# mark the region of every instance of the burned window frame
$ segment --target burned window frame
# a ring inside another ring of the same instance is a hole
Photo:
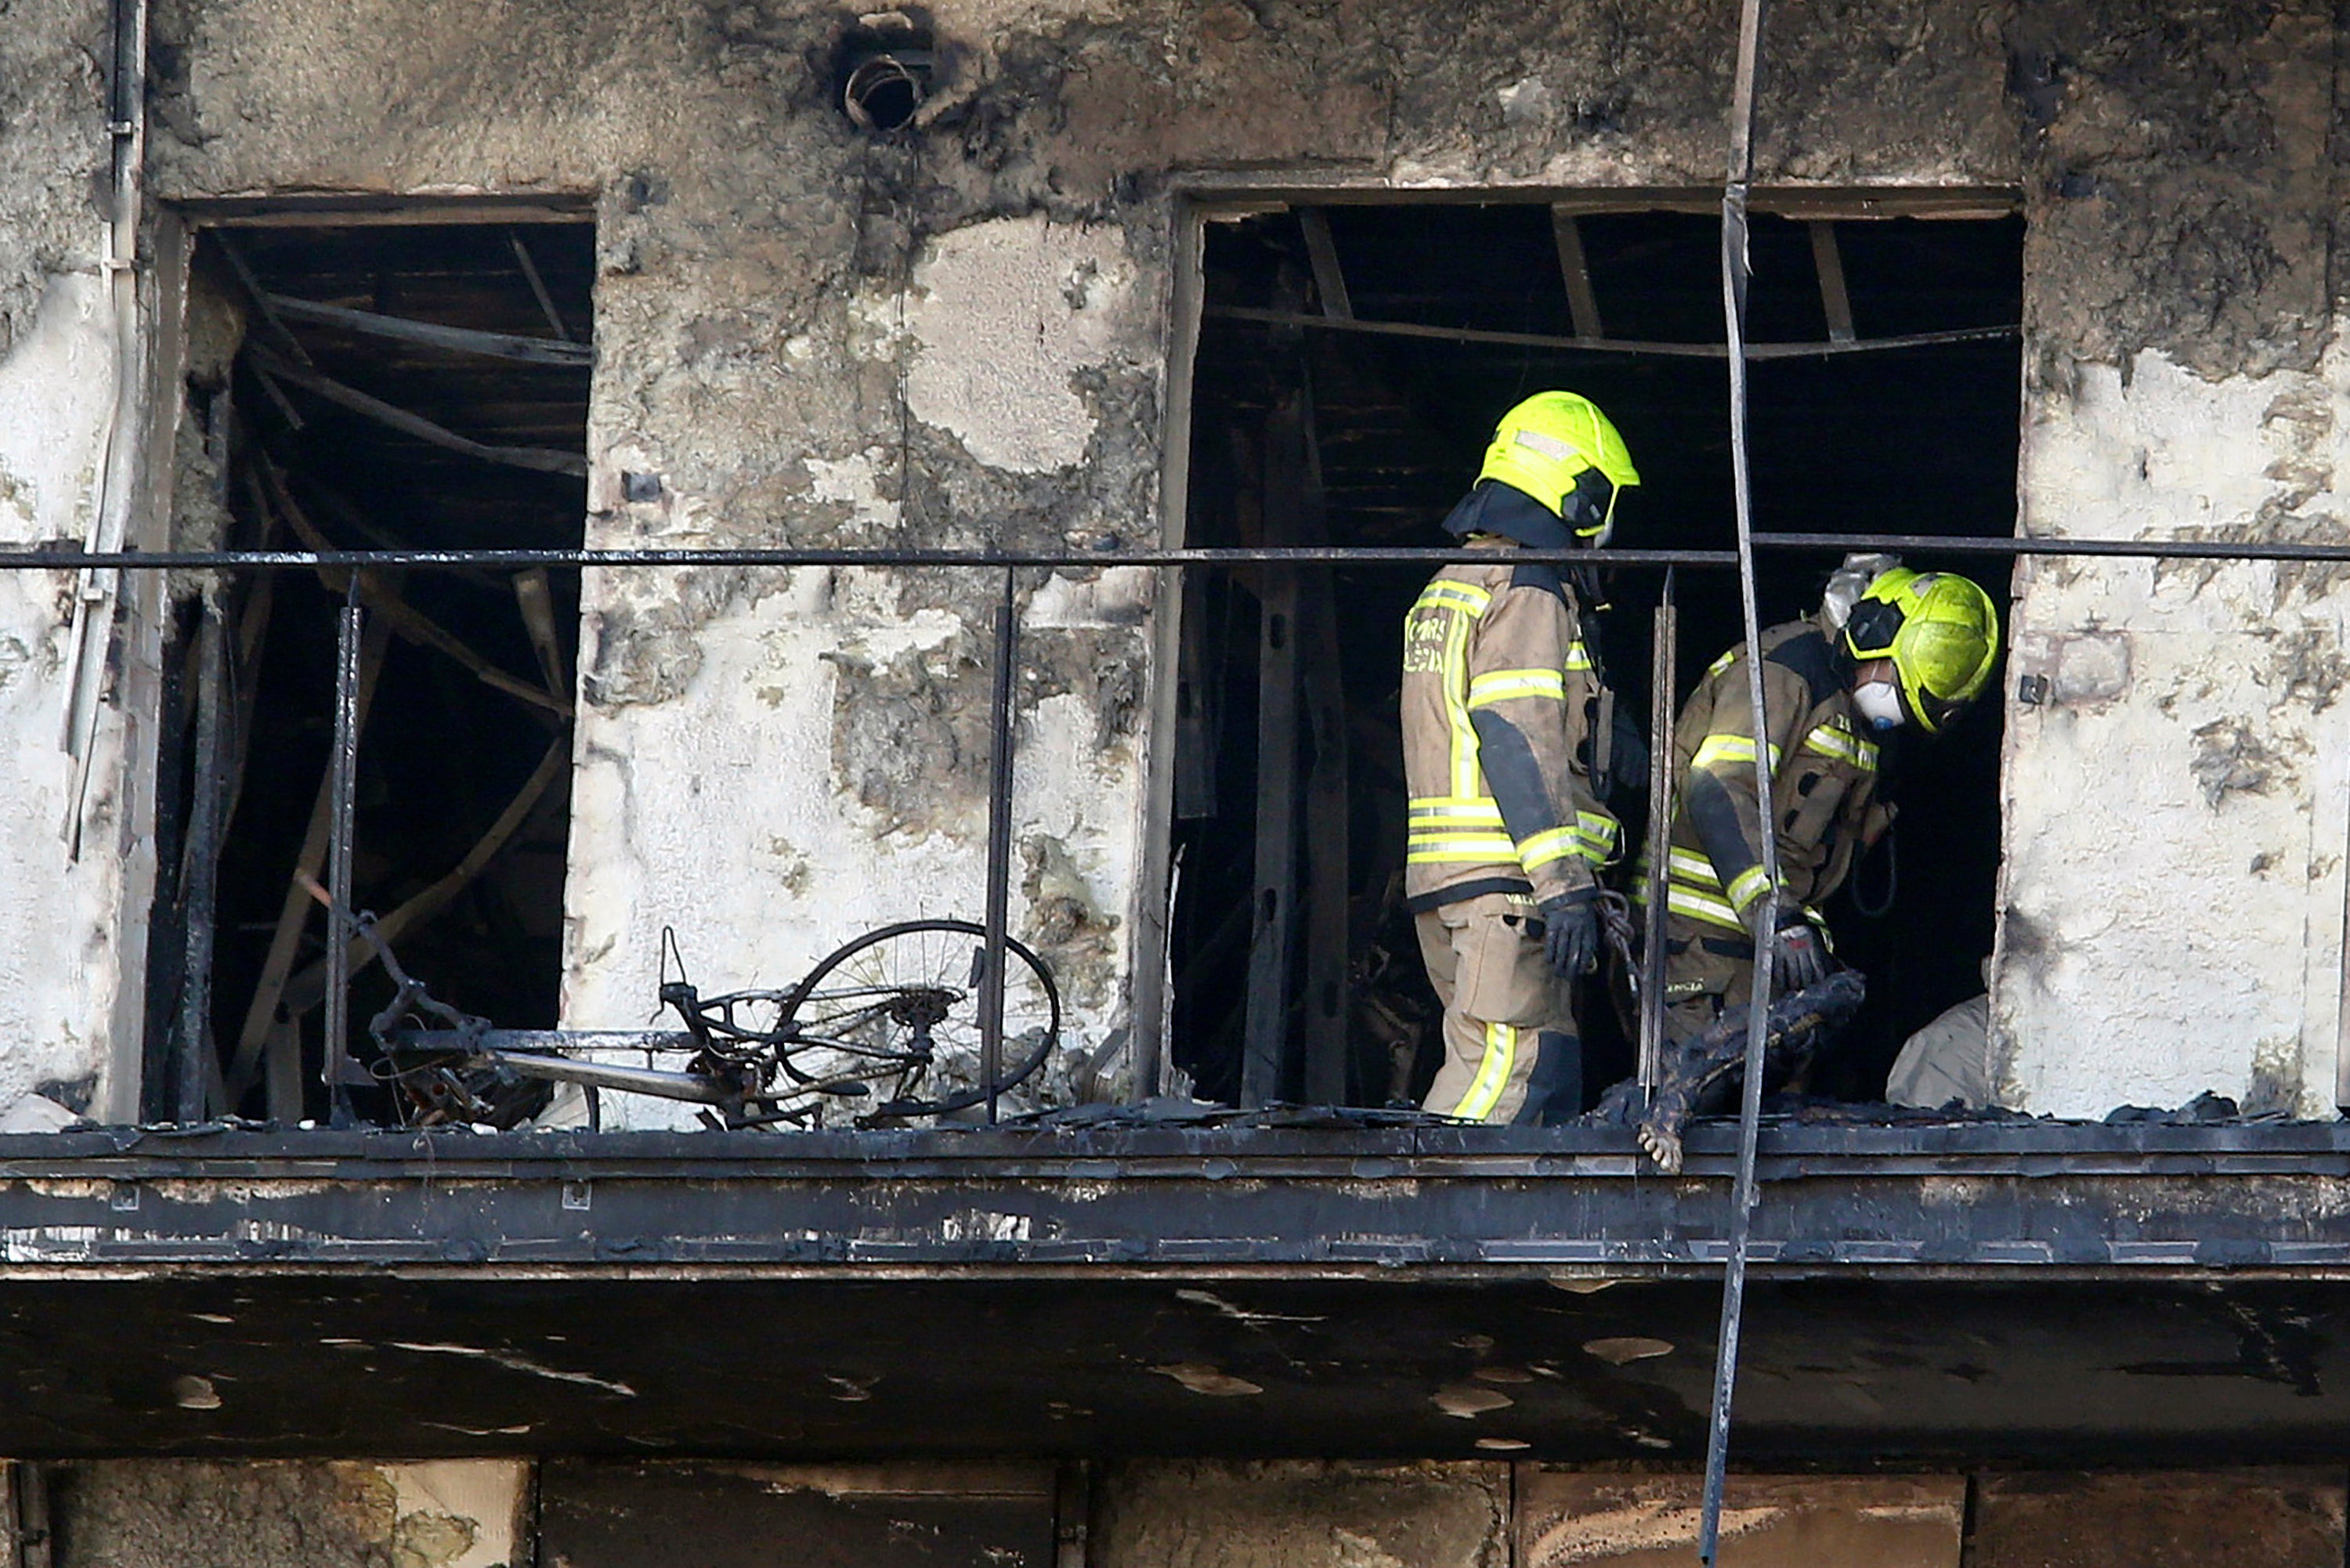
[[[1201,173],[1180,182],[1173,202],[1167,408],[1160,476],[1161,544],[1168,548],[1198,548],[1191,531],[1194,479],[1195,369],[1204,325],[1212,314],[1208,296],[1207,235],[1212,224],[1288,212],[1301,215],[1310,254],[1312,299],[1325,314],[1351,316],[1341,257],[1334,255],[1323,211],[1353,206],[1548,205],[1557,224],[1562,267],[1577,338],[1602,337],[1586,271],[1577,289],[1576,220],[1605,215],[1660,212],[1718,220],[1723,198],[1717,187],[1602,189],[1498,186],[1405,191],[1358,182],[1284,182],[1244,174]],[[1182,668],[1190,640],[1185,621],[1206,566],[1168,566],[1161,569],[1155,630],[1152,742],[1147,784],[1135,995],[1135,1092],[1139,1097],[1181,1087],[1174,1067],[1176,984],[1171,964],[1176,950],[1174,898],[1180,877],[1174,857]],[[1856,336],[1831,225],[1902,218],[1965,221],[2021,220],[2023,192],[2006,186],[1920,185],[1858,188],[1763,188],[1751,192],[1751,211],[1810,225],[1830,339],[1842,349],[1878,347]],[[1991,805],[2000,840],[1994,857],[2003,861],[2004,802]],[[2013,539],[2021,508],[2003,517],[1996,542]],[[2019,323],[2006,330],[2018,357],[2024,348]],[[1430,337],[1481,336],[1407,327]],[[1378,331],[1373,323],[1351,322],[1332,331]],[[1307,1065],[1306,1079],[1327,1083],[1334,1075]],[[1996,598],[2009,600],[2004,583],[1992,583]],[[1285,1049],[1297,1049],[1293,1029]]]

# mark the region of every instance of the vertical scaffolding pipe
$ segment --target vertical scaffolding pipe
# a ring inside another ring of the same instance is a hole
[[[1745,327],[1747,298],[1747,201],[1752,174],[1756,81],[1765,0],[1742,0],[1731,131],[1729,171],[1722,202],[1721,264],[1726,336],[1731,446],[1746,670],[1754,729],[1754,764],[1761,811],[1760,854],[1765,886],[1756,940],[1745,1052],[1738,1152],[1712,1392],[1699,1549],[1700,1561],[1709,1568],[1716,1563],[1755,1188],[1755,1167],[1772,975],[1768,940],[1776,924],[1780,896],[1772,759],[1760,649],[1761,628],[1754,569],[1752,505],[1748,444],[1748,400]]]
[[[181,893],[184,918],[184,959],[179,1026],[179,1052],[172,1064],[172,1119],[183,1125],[203,1121],[206,1113],[206,1056],[213,1047],[210,1033],[211,981],[214,955],[217,872],[226,789],[223,770],[227,673],[226,639],[220,606],[208,595],[199,632],[197,707],[186,877]]]
[[[997,1122],[1003,1053],[1003,1023],[1014,764],[1014,698],[1016,656],[1015,571],[1006,567],[995,622],[993,681],[991,715],[991,772],[985,894],[983,979],[979,997],[983,1079],[990,1126]]]
[[[147,0],[112,0],[107,124],[110,191],[101,267],[111,303],[113,385],[83,548],[89,554],[113,554],[125,548],[139,505],[142,415],[146,403],[149,344],[141,327],[138,249],[142,226],[150,16]],[[74,763],[61,831],[69,862],[80,859],[87,806],[109,675],[104,652],[125,578],[119,568],[85,567],[78,573],[68,638],[59,744]]]
[[[330,898],[327,919],[324,1074],[329,1093],[332,1126],[349,1126],[354,1120],[349,1104],[348,1022],[349,945],[356,934],[350,921],[361,653],[364,612],[359,602],[360,574],[353,571],[339,617],[335,698],[328,870]]]
[[[1653,627],[1650,719],[1649,809],[1646,865],[1643,872],[1644,932],[1640,961],[1638,1078],[1644,1106],[1660,1081],[1663,1020],[1667,880],[1676,783],[1673,774],[1678,619],[1676,570],[1666,569]]]

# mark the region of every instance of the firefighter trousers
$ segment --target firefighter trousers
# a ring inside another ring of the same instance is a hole
[[[1582,1054],[1570,986],[1552,971],[1544,957],[1542,919],[1524,897],[1495,892],[1438,907],[1417,916],[1417,931],[1428,976],[1442,1006],[1443,1062],[1423,1106],[1430,1111],[1482,1122],[1555,1125],[1573,1119],[1582,1111]]]
[[[1692,1037],[1711,1026],[1729,1009],[1744,1007],[1752,997],[1753,946],[1745,936],[1673,914],[1666,919],[1665,1036],[1675,1043]]]

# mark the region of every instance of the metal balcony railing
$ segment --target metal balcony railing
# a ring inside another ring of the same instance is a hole
[[[1016,739],[1013,703],[1018,634],[1017,597],[1024,575],[1147,567],[1162,573],[1159,603],[1171,602],[1185,572],[1339,565],[1425,574],[1447,563],[1490,560],[1490,552],[1456,548],[1304,546],[1000,551],[899,547],[729,547],[582,549],[208,550],[93,554],[71,547],[0,548],[0,571],[69,570],[101,587],[113,572],[216,572],[234,575],[339,570],[352,574],[338,638],[328,888],[338,910],[348,911],[358,731],[359,642],[367,610],[356,600],[359,570],[456,570],[754,568],[948,569],[993,575],[1000,581],[992,652],[989,809],[984,881],[988,982],[981,995],[983,1086],[993,1088],[1001,1064],[1003,953],[1011,871],[1011,789]],[[1827,554],[1858,551],[1923,552],[1998,558],[2052,556],[2227,562],[2350,563],[2350,544],[2186,539],[2130,540],[1755,532],[1756,551]],[[1650,836],[1654,840],[1669,822],[1677,572],[1683,570],[1736,572],[1739,553],[1726,549],[1525,551],[1514,558],[1562,566],[1604,565],[1608,570],[1662,574],[1651,638]],[[349,979],[347,929],[328,943],[327,1074],[332,1085],[348,1043]],[[210,1047],[204,1031],[182,1031],[173,1075],[175,1106],[184,1121],[203,1119],[204,1080],[197,1053]],[[1640,1068],[1644,1085],[1655,1082],[1659,1042],[1652,984],[1644,991]],[[1155,1030],[1138,1035],[1138,1082],[1156,1081]],[[1659,876],[1665,856],[1652,841],[1649,875]],[[1663,902],[1653,888],[1647,904],[1652,925]]]

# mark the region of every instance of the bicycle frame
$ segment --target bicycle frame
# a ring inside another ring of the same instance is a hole
[[[816,982],[843,962],[888,942],[949,936],[958,942],[977,940],[981,928],[951,920],[905,922],[865,934],[827,957],[792,990],[747,990],[704,997],[683,977],[660,983],[660,1002],[676,1013],[682,1029],[613,1031],[499,1028],[432,998],[374,936],[369,916],[354,922],[374,944],[399,990],[369,1026],[385,1058],[372,1072],[432,1120],[473,1121],[502,1126],[545,1105],[524,1106],[508,1091],[523,1084],[569,1084],[588,1090],[591,1125],[598,1092],[607,1090],[701,1106],[703,1123],[717,1127],[825,1125],[827,1106],[855,1106],[865,1117],[893,1118],[952,1112],[1008,1085],[944,1090],[927,1099],[906,1094],[909,1080],[927,1072],[936,1056],[933,1031],[975,993],[978,978],[945,981],[922,975],[901,981],[866,977],[819,992]],[[1009,949],[1042,994],[1041,1024],[1023,1036],[1024,1055],[1008,1080],[1015,1083],[1039,1066],[1057,1033],[1058,1002],[1049,977],[1034,955],[1015,942]],[[677,1053],[688,1058],[681,1069],[639,1067],[581,1058],[611,1052]],[[795,1013],[812,995],[831,1005],[814,1027]],[[810,1051],[820,1054],[806,1067],[793,1058]]]

